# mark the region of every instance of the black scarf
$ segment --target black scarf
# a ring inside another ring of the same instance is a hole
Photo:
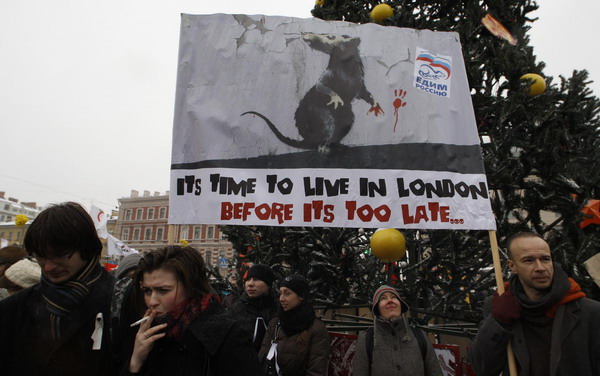
[[[552,283],[541,299],[537,301],[533,301],[528,298],[524,290],[522,285],[516,275],[510,280],[510,288],[520,301],[523,308],[521,316],[522,327],[525,337],[530,359],[529,375],[536,376],[548,375],[550,372],[550,367],[549,356],[551,351],[552,329],[553,319],[549,317],[545,314],[549,309],[559,303],[564,296],[568,293],[571,285],[566,274],[562,269],[559,264],[554,263],[554,273]]]
[[[45,302],[50,315],[50,329],[53,340],[58,340],[61,336],[62,331],[61,324],[61,319],[67,316],[82,304],[84,300],[87,296],[92,286],[102,275],[102,268],[99,264],[99,255],[89,261],[82,269],[76,277],[64,283],[58,284],[54,284],[47,280],[43,273],[40,282],[42,296]]]
[[[523,308],[522,316],[525,318],[541,316],[549,309],[555,305],[568,293],[571,286],[566,274],[558,263],[553,263],[554,273],[552,283],[550,288],[548,288],[544,296],[539,301],[531,301],[527,296],[516,274],[510,278],[510,289],[518,298]]]
[[[279,315],[280,319],[281,327],[288,338],[307,329],[311,326],[315,318],[314,309],[309,303],[302,301],[299,305],[287,311],[281,310]]]

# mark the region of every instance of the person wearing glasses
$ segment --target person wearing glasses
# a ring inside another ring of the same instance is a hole
[[[108,375],[113,373],[113,363],[109,340],[108,326],[111,292],[114,280],[99,263],[102,245],[97,235],[93,220],[82,206],[72,201],[48,207],[39,214],[27,230],[24,240],[24,248],[39,264],[42,274],[40,283],[22,290],[0,302],[0,362],[3,375]]]
[[[253,343],[257,354],[260,349],[268,324],[277,314],[278,307],[277,300],[272,291],[272,285],[275,279],[275,276],[272,270],[268,265],[260,264],[256,264],[249,269],[244,283],[244,294],[237,299],[228,309],[231,315],[248,334]]]
[[[120,374],[159,375],[234,376],[257,376],[261,374],[258,360],[249,337],[226,312],[219,299],[210,286],[203,258],[199,251],[192,247],[169,246],[146,253],[140,261],[134,277],[134,293],[146,308],[144,317],[132,325],[140,324],[135,337],[134,348],[128,363],[128,368]]]

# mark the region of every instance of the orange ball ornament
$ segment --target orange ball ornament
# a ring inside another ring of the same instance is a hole
[[[370,247],[373,255],[383,262],[391,263],[400,260],[406,254],[406,241],[404,235],[399,231],[395,229],[379,229],[371,236],[370,243]]]

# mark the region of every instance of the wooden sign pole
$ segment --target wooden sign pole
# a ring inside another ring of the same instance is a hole
[[[502,295],[505,291],[500,258],[498,244],[496,235],[496,231],[490,229],[489,235],[492,251],[493,262],[497,286],[497,291],[499,295]],[[517,376],[517,370],[516,363],[514,355],[510,341],[507,348],[507,354],[510,376]]]

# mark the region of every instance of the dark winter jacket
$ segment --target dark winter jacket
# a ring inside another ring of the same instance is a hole
[[[595,376],[600,375],[600,302],[583,298],[559,305],[555,313],[551,326],[550,357],[549,362],[550,376],[566,376],[570,375],[587,376]],[[508,376],[507,357],[507,344],[511,341],[517,365],[519,376],[529,376],[529,370],[530,358],[521,318],[512,325],[501,324],[491,316],[491,302],[487,301],[484,311],[485,317],[477,336],[470,347],[469,356],[474,369],[478,376],[498,376],[504,369],[504,374]],[[555,267],[555,281],[557,272]]]
[[[442,376],[443,374],[431,343],[426,340],[427,348],[424,360],[418,342],[410,328],[408,328],[404,320],[400,319],[392,321],[376,319],[374,333],[371,372],[369,374],[369,361],[367,351],[366,331],[360,333],[355,348],[355,353],[353,363],[353,376],[385,376],[400,375],[423,376]]]
[[[322,321],[315,317],[311,326],[307,329],[297,334],[288,337],[280,327],[278,318],[273,318],[270,323],[258,356],[263,364],[271,346],[272,339],[276,338],[277,344],[277,361],[281,369],[281,376],[322,376],[327,375],[330,356],[330,340],[328,331]]]
[[[255,349],[258,353],[262,344],[266,328],[272,319],[277,316],[278,305],[275,297],[268,293],[256,298],[250,298],[245,292],[241,297],[234,302],[228,309],[229,314],[234,318],[241,328],[247,332],[251,340],[253,340]],[[258,325],[263,325],[264,330],[261,331],[256,328],[258,316],[263,318],[259,320]],[[257,337],[254,339],[255,330],[257,330]]]
[[[187,328],[181,340],[175,340],[164,337],[156,342],[141,370],[139,375],[157,375],[182,376],[186,375],[203,376],[261,376],[261,370],[256,353],[253,349],[251,341],[246,334],[225,311],[221,305],[215,301]]]
[[[51,340],[49,328],[49,315],[42,297],[39,284],[23,290],[0,302],[0,367],[2,375],[29,376],[45,375],[78,376],[114,375],[114,361],[111,356],[108,325],[111,294],[114,279],[103,269],[100,279],[94,283],[82,306],[63,321],[62,336],[58,341]],[[101,350],[93,350],[91,336],[95,329],[97,313],[102,313],[104,328],[102,334]]]

